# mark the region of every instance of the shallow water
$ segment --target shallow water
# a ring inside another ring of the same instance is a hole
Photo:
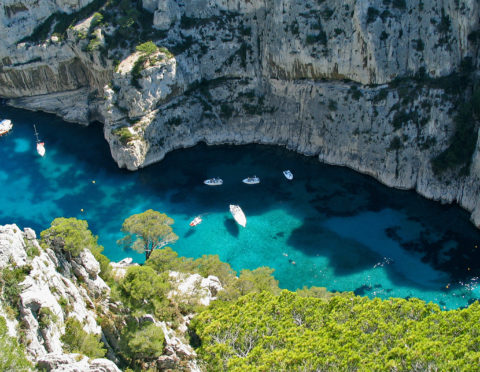
[[[85,218],[110,259],[116,261],[131,255],[139,263],[144,257],[131,251],[125,252],[116,245],[123,219],[150,208],[166,213],[175,219],[174,230],[181,238],[172,246],[180,255],[196,257],[206,254],[217,254],[237,271],[266,265],[273,268],[282,288],[294,289],[313,285],[326,287],[330,290],[349,291],[372,297],[416,297],[437,303],[446,308],[456,308],[466,305],[480,296],[477,277],[480,273],[480,233],[469,221],[467,213],[456,206],[446,206],[426,200],[412,192],[389,189],[370,178],[345,168],[323,165],[314,158],[308,158],[278,147],[253,145],[209,147],[202,145],[169,153],[163,161],[136,172],[118,169],[112,159],[100,125],[83,127],[65,122],[51,115],[29,112],[0,106],[0,118],[8,117],[14,121],[14,131],[0,139],[0,224],[15,223],[22,227],[33,227],[39,234],[57,216]],[[247,225],[244,229],[235,223],[228,210],[230,203],[240,204],[247,217]],[[46,145],[46,157],[40,158],[35,152],[34,122]],[[204,186],[202,180],[217,176],[223,178],[225,184],[220,187]],[[255,174],[261,178],[260,185],[244,185],[240,180]],[[188,224],[198,214],[203,215],[203,223],[191,229]],[[285,169],[291,169],[295,180],[287,181],[281,173]]]

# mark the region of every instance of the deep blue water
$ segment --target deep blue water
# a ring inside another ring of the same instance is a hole
[[[480,273],[480,233],[469,221],[467,213],[456,206],[447,206],[426,200],[412,192],[389,189],[370,178],[345,168],[323,165],[314,158],[308,158],[278,147],[252,145],[208,147],[204,144],[171,153],[161,162],[136,172],[118,169],[112,159],[100,125],[85,127],[65,122],[51,115],[29,112],[0,106],[0,118],[10,118],[14,123],[14,131],[0,139],[0,224],[15,223],[22,227],[33,227],[39,234],[57,216],[85,218],[110,259],[115,261],[131,255],[139,263],[144,257],[131,251],[125,252],[116,245],[123,219],[150,208],[166,213],[175,219],[174,230],[181,238],[172,246],[181,256],[197,257],[206,254],[217,254],[237,271],[266,265],[273,268],[282,288],[294,289],[313,285],[341,291],[347,290],[372,297],[417,297],[451,308],[464,306],[480,296],[477,277]],[[243,228],[235,223],[228,210],[229,203],[239,204],[248,218],[247,227]],[[33,122],[46,145],[46,156],[42,159],[36,154]],[[203,186],[202,180],[216,176],[223,177],[224,185],[220,187]],[[241,179],[254,174],[261,178],[261,184],[253,186],[242,184]],[[198,214],[203,214],[204,222],[193,229],[187,225]],[[293,170],[295,180],[287,181],[282,174],[282,169]]]

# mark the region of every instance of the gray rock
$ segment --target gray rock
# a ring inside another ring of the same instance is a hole
[[[116,372],[122,371],[111,361],[107,359],[96,359],[90,360],[86,357],[79,354],[47,354],[37,359],[37,364],[39,368],[42,368],[49,372]]]

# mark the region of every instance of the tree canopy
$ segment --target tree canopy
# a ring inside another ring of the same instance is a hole
[[[61,341],[63,342],[64,350],[71,353],[80,353],[92,358],[101,358],[105,356],[106,350],[103,344],[100,340],[100,335],[90,334],[85,331],[80,321],[73,317],[69,317],[65,323],[65,334],[61,336]]]
[[[123,223],[121,231],[125,233],[125,237],[117,242],[125,247],[130,247],[140,253],[144,253],[147,261],[151,254],[155,250],[163,247],[170,243],[174,243],[178,240],[178,236],[174,233],[172,227],[174,220],[165,214],[150,209],[142,213],[135,214],[127,218]]]
[[[101,270],[100,274],[103,279],[108,279],[111,271],[108,258],[102,254],[103,247],[97,243],[98,237],[93,235],[89,229],[87,221],[74,218],[66,218],[63,217],[52,220],[51,227],[41,232],[41,243],[43,247],[54,248],[60,248],[74,257],[78,256],[83,249],[88,248],[99,263]]]
[[[87,221],[74,218],[67,218],[62,217],[52,220],[51,227],[41,232],[42,245],[49,247],[59,247],[68,252],[74,257],[79,255],[84,248],[94,248],[97,244],[97,237],[94,236],[88,228],[88,224]]]
[[[432,371],[436,370],[453,371],[478,370],[480,359],[479,335],[480,331],[480,306],[477,302],[464,309],[441,311],[437,305],[416,299],[396,299],[383,300],[356,296],[350,293],[337,294],[329,299],[322,298],[302,297],[293,292],[283,291],[279,296],[267,292],[251,293],[231,302],[217,301],[193,319],[191,326],[202,341],[197,353],[205,361],[207,370],[244,371],[248,370],[269,371],[298,371],[302,370],[343,371]]]

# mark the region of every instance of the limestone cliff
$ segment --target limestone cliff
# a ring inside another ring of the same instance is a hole
[[[126,33],[124,47],[112,43],[108,35],[116,35],[113,23],[98,27],[99,38],[106,52],[84,50],[87,42],[77,35],[93,28],[80,23],[62,40],[14,45],[15,38],[10,38],[0,75],[0,95],[9,98],[12,105],[54,112],[70,120],[83,122],[99,117],[105,124],[105,136],[119,166],[134,170],[162,159],[166,152],[202,141],[212,144],[257,142],[282,145],[332,164],[344,165],[373,176],[389,186],[415,189],[424,196],[445,202],[457,202],[472,213],[473,222],[480,227],[480,158],[478,141],[466,177],[455,170],[435,176],[430,161],[448,147],[455,129],[454,119],[459,107],[459,100],[470,99],[473,82],[478,77],[480,33],[479,28],[480,6],[477,0],[415,1],[411,0],[319,1],[275,0],[256,1],[234,0],[145,0],[142,7],[151,13],[152,38],[161,49],[147,62],[141,61],[142,54],[130,52],[139,41]],[[451,93],[452,87],[467,79],[462,92]],[[457,81],[444,78],[457,74]],[[115,69],[113,58],[121,58]],[[477,137],[478,124],[472,136]]]
[[[101,329],[96,322],[95,307],[106,306],[110,289],[98,275],[100,269],[98,263],[87,249],[81,255],[71,262],[63,255],[50,249],[42,249],[37,242],[35,232],[27,228],[23,232],[15,225],[0,226],[0,270],[9,270],[22,267],[27,275],[20,284],[19,298],[17,300],[18,311],[13,303],[8,303],[4,289],[0,304],[0,308],[7,321],[11,335],[20,337],[22,343],[26,346],[27,356],[40,367],[50,370],[60,370],[68,365],[73,370],[106,371],[113,372],[120,371],[112,361],[105,359],[97,359],[90,361],[86,358],[73,354],[64,354],[63,347],[60,337],[65,331],[65,322],[68,317],[73,317],[80,321],[86,333],[101,334]],[[79,280],[85,281],[85,287],[79,285]],[[13,315],[19,311],[17,318]]]
[[[99,275],[101,267],[89,250],[84,248],[77,257],[72,257],[57,246],[53,249],[40,247],[33,230],[26,228],[22,231],[15,225],[0,226],[0,315],[6,319],[9,335],[15,337],[25,346],[27,357],[39,368],[49,371],[70,371],[119,372],[120,370],[115,363],[121,362],[121,351],[120,342],[122,327],[126,327],[126,319],[140,323],[153,323],[163,333],[165,340],[161,354],[155,359],[148,361],[150,367],[155,367],[159,370],[179,369],[199,372],[195,352],[186,339],[188,325],[194,314],[186,313],[173,325],[171,321],[160,321],[152,314],[130,314],[128,309],[122,303],[113,301],[110,296],[110,288]],[[223,288],[218,278],[214,276],[204,278],[197,274],[191,275],[172,271],[169,276],[171,283],[171,290],[168,295],[172,303],[207,306]],[[71,318],[77,319],[86,333],[99,335],[107,349],[107,359],[101,358],[91,359],[82,354],[68,353],[68,349],[62,336],[67,332],[66,325]],[[127,259],[112,266],[118,280],[123,276],[132,261]],[[16,282],[8,281],[6,272],[22,270],[23,276]]]

